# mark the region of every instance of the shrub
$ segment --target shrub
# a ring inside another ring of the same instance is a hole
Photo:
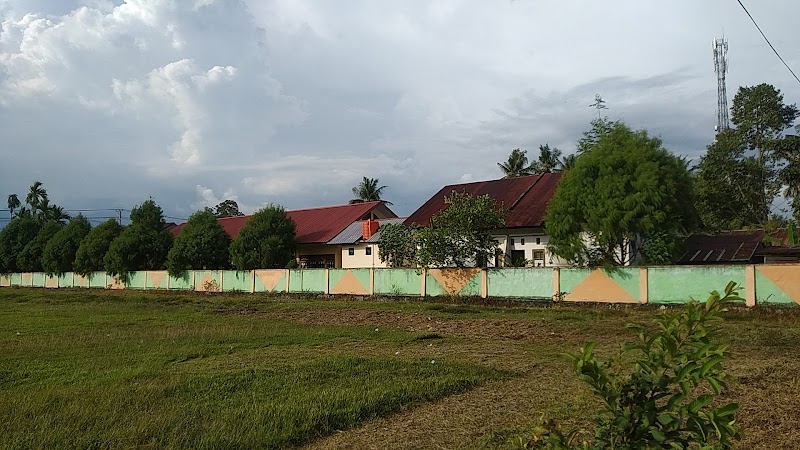
[[[132,210],[131,215],[132,224],[123,231],[111,244],[107,253],[104,258],[104,265],[107,273],[114,276],[119,275],[121,280],[126,280],[128,272],[142,270],[159,270],[164,269],[168,253],[172,244],[172,235],[167,231],[161,208],[152,200],[148,200]]]
[[[727,347],[714,342],[720,315],[728,303],[742,300],[734,282],[726,286],[723,297],[715,290],[703,304],[692,301],[677,312],[664,315],[655,320],[658,329],[652,332],[635,325],[629,325],[637,334],[639,342],[622,347],[624,356],[634,356],[634,367],[628,375],[611,372],[609,362],[598,361],[593,352],[594,344],[590,342],[571,358],[577,375],[604,404],[603,411],[594,416],[595,432],[591,442],[576,443],[582,436],[575,431],[564,433],[552,422],[541,428],[527,447],[541,449],[581,449],[710,448],[730,448],[732,440],[738,438],[740,432],[734,418],[738,407],[734,402],[714,407],[714,397],[726,389],[727,374],[721,364],[728,354]]]

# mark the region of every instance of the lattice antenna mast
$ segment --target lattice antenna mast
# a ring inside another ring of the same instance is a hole
[[[728,58],[727,60],[728,44],[724,37],[720,39],[715,38],[712,46],[714,57],[715,70],[717,77],[718,90],[717,123],[715,130],[719,132],[730,127],[729,122],[729,114],[727,102],[726,81],[726,74],[728,70]]]

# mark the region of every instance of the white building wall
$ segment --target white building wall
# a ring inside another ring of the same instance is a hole
[[[341,268],[384,268],[388,266],[379,258],[379,251],[378,244],[374,243],[356,243],[358,244],[341,245]],[[371,248],[371,255],[366,255],[367,248]],[[353,249],[353,255],[349,255],[350,249]]]

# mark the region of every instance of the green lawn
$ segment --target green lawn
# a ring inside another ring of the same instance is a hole
[[[304,442],[341,429],[490,381],[512,377],[511,372],[452,358],[415,357],[414,349],[428,346],[429,334],[386,330],[368,326],[305,325],[247,314],[250,298],[147,294],[115,294],[104,292],[0,289],[0,442],[0,448],[275,448]]]
[[[595,340],[600,357],[614,356],[622,344],[635,338],[625,326],[629,321],[649,326],[659,306],[541,304],[497,306],[426,301],[297,297],[269,295],[81,290],[3,289],[0,297],[0,448],[268,448],[301,447],[310,449],[518,449],[540,417],[557,418],[566,428],[585,427],[599,405],[575,376],[563,354]],[[730,345],[732,356],[724,364],[735,379],[719,400],[739,402],[743,436],[736,448],[749,449],[795,448],[800,439],[800,308],[760,308],[735,308],[726,314],[719,339]]]

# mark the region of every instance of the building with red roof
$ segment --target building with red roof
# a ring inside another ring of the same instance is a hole
[[[405,224],[410,225],[428,226],[432,217],[447,208],[444,197],[454,192],[467,193],[475,196],[488,195],[494,199],[498,207],[505,211],[505,228],[493,231],[502,252],[493,263],[497,266],[506,264],[535,266],[539,267],[565,265],[565,263],[547,251],[548,238],[544,225],[544,221],[548,203],[555,193],[561,173],[545,173],[537,175],[524,176],[451,185],[445,186],[405,220]]]
[[[287,215],[294,221],[296,229],[296,238],[298,245],[298,262],[302,267],[311,268],[321,268],[325,267],[336,268],[342,267],[342,255],[341,246],[327,244],[335,237],[354,223],[372,220],[396,218],[396,214],[381,201],[367,202],[287,211]],[[251,216],[245,215],[217,219],[221,226],[234,240]],[[174,236],[178,235],[186,224],[182,223],[174,227],[171,231]]]

